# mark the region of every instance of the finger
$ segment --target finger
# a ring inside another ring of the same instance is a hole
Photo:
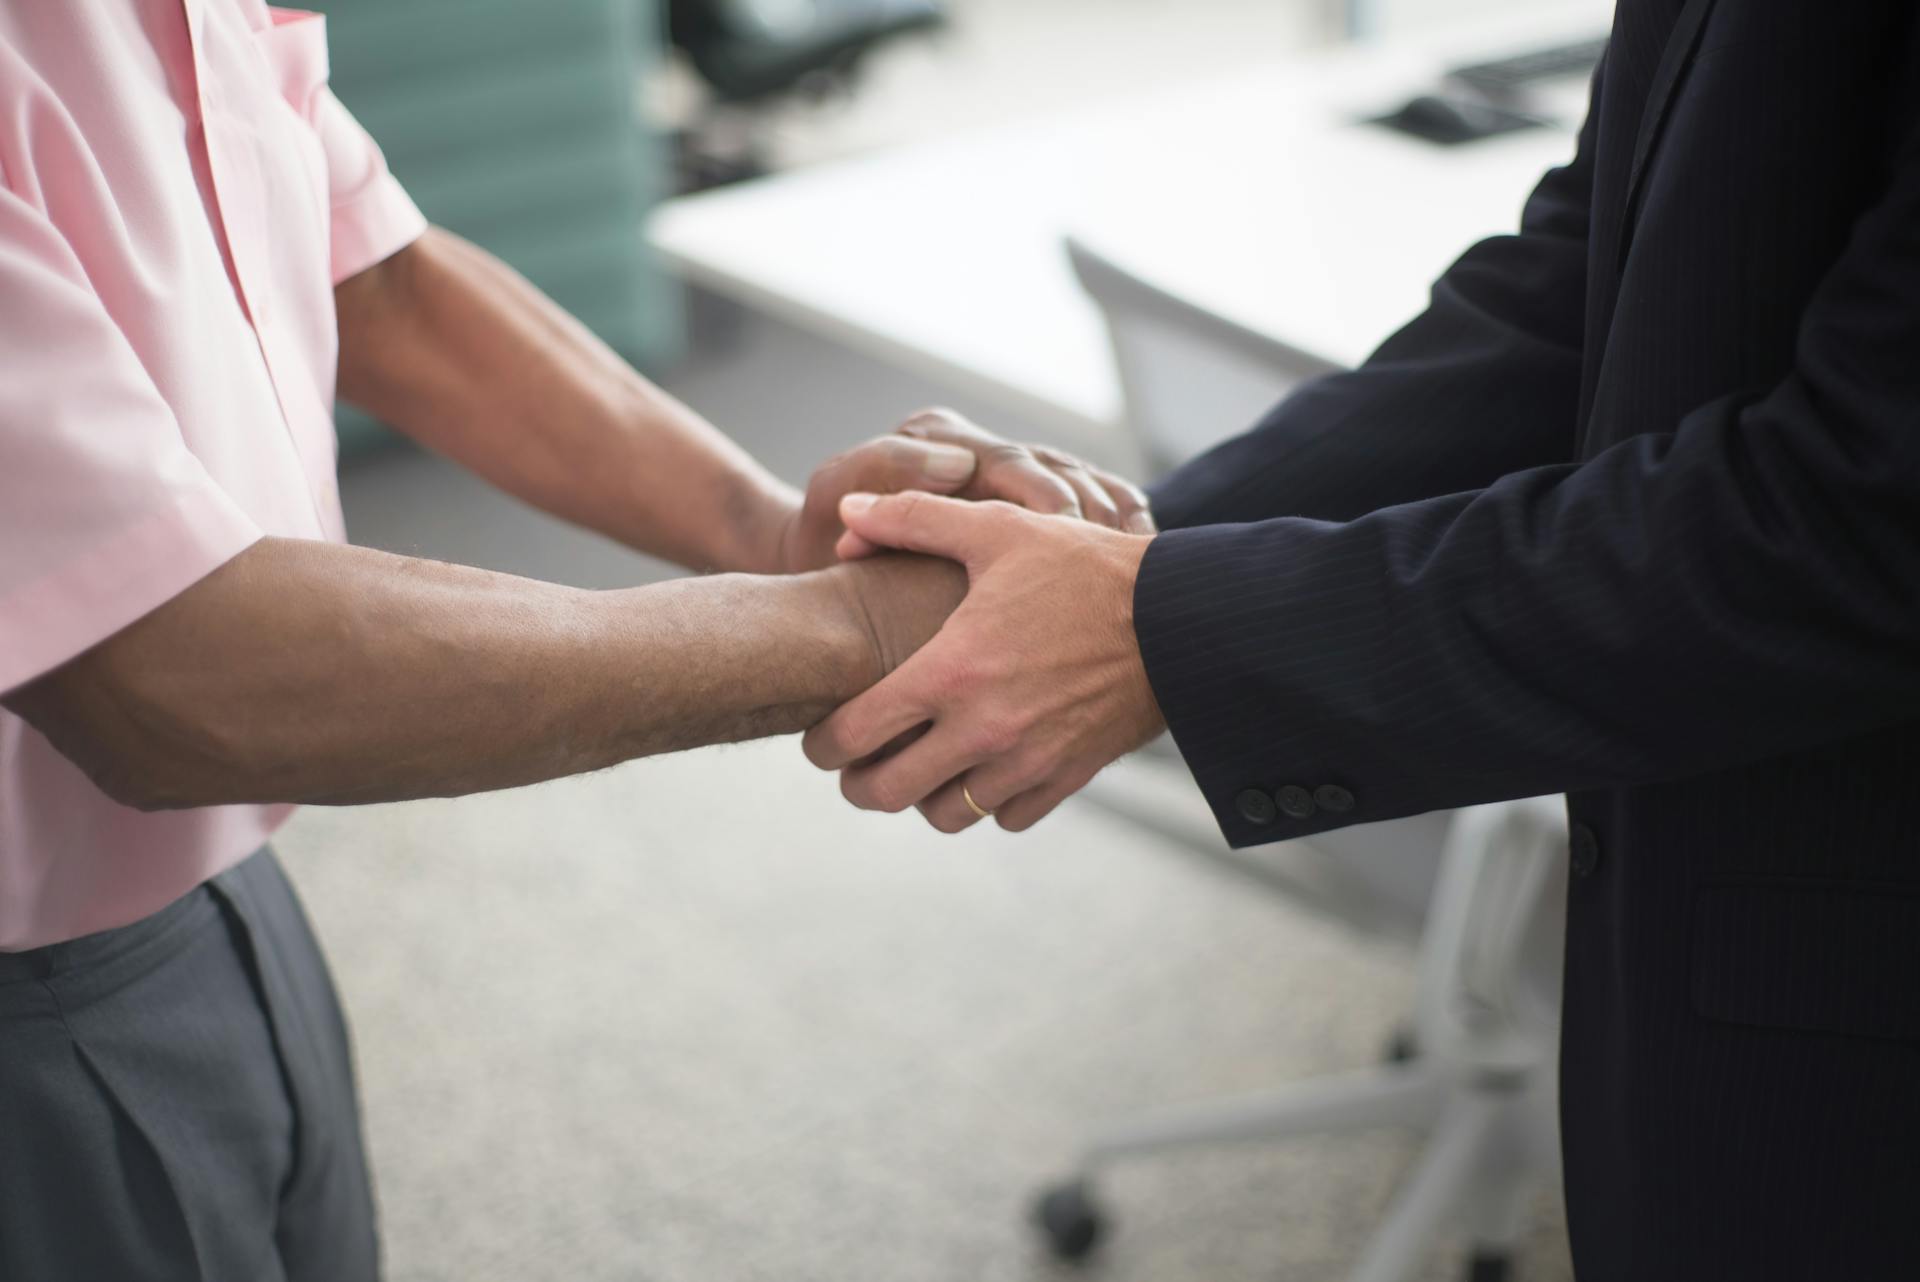
[[[854,493],[841,500],[840,516],[849,531],[872,544],[934,555],[969,564],[997,548],[1011,510],[1002,504],[968,502],[916,492],[888,496]]]
[[[932,827],[946,834],[957,834],[973,827],[987,817],[979,814],[966,802],[966,794],[974,790],[971,780],[964,776],[950,780],[922,801],[918,807],[923,816]],[[981,808],[991,813],[991,807],[981,801]]]
[[[911,658],[893,674],[845,704],[805,733],[802,742],[803,753],[821,770],[838,770],[881,751],[897,738],[932,718],[931,706],[921,694],[920,667]]]
[[[1082,493],[1070,480],[1045,464],[1025,446],[1002,442],[982,454],[974,478],[962,493],[973,499],[999,499],[1044,515],[1058,515],[1076,518],[1083,516]]]
[[[1046,447],[1040,447],[1033,450],[1037,459],[1075,489],[1083,518],[1092,523],[1117,530],[1123,527],[1121,514],[1105,487],[1096,480],[1089,469],[1072,456]]]
[[[921,811],[931,825],[943,832],[958,833],[978,823],[982,817],[966,802],[969,795],[980,808],[994,815],[1002,804],[1031,790],[1042,782],[1046,776],[1015,752],[988,760],[946,783],[920,803]]]
[[[889,742],[877,751],[850,764],[860,766],[872,765],[902,750],[922,737],[932,729],[932,723],[926,722],[910,729]]]
[[[1063,802],[1083,788],[1089,777],[1076,780],[1069,778],[1052,780],[1019,794],[994,810],[995,820],[1004,831],[1016,833],[1026,831],[1041,821]]]
[[[936,725],[932,731],[899,751],[871,765],[851,765],[841,773],[841,791],[848,801],[862,809],[896,813],[920,802],[955,776],[975,763],[960,732]]]
[[[982,817],[966,805],[961,789],[963,780],[951,780],[918,803],[916,807],[929,824],[938,831],[951,835],[963,832],[981,822]]]
[[[877,545],[850,531],[843,531],[836,542],[835,549],[836,556],[841,560],[852,561],[873,555],[881,550]]]
[[[894,493],[910,489],[947,494],[964,488],[973,478],[979,465],[975,451],[957,444],[892,434],[872,439],[830,460],[816,472],[809,485],[809,497],[831,509],[843,495],[854,492]]]
[[[898,429],[900,435],[952,444],[970,449],[979,458],[976,472],[964,492],[967,497],[978,499],[1001,499],[1036,512],[1051,515],[1082,516],[1080,493],[1072,484],[1040,460],[1031,449],[996,436],[949,409],[929,409],[916,414]]]
[[[1157,532],[1148,496],[1138,487],[1123,478],[1098,468],[1087,468],[1091,475],[1102,486],[1121,515],[1123,529],[1130,533],[1141,534],[1152,534]]]
[[[1025,790],[1013,795],[995,809],[995,819],[1005,831],[1022,832],[1037,824],[1065,800],[1080,791],[1097,775],[1107,762],[1103,760],[1069,764],[1053,774],[1040,780]]]

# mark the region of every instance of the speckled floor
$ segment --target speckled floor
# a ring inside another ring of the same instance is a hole
[[[461,801],[302,813],[278,842],[327,943],[353,1017],[393,1282],[506,1279],[839,1282],[866,1279],[972,1282],[1056,1277],[1022,1222],[1024,1199],[1067,1161],[1083,1127],[1159,1103],[1253,1088],[1368,1061],[1410,993],[1403,963],[1083,803],[1020,839],[992,830],[949,840],[909,819],[852,812],[787,740],[642,762],[582,779]],[[1338,1279],[1413,1149],[1409,1136],[1382,1134],[1151,1160],[1117,1173],[1107,1190],[1121,1228],[1092,1277],[1108,1282]],[[1570,1277],[1551,1199],[1527,1261],[1533,1282]],[[1434,1260],[1432,1279],[1455,1276],[1452,1255]]]

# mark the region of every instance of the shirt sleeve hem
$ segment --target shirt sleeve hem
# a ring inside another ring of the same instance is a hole
[[[331,209],[331,276],[336,285],[399,252],[425,232],[427,221],[392,173],[382,173],[363,189]]]
[[[180,494],[176,501],[127,527],[85,553],[0,598],[0,692],[13,690],[75,657],[167,602],[263,537],[263,531],[216,484],[208,480]]]

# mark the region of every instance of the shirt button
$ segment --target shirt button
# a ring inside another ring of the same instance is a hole
[[[1575,877],[1584,878],[1590,876],[1597,868],[1600,858],[1600,847],[1596,832],[1585,823],[1575,823],[1570,830],[1570,865]]]
[[[1235,801],[1240,815],[1249,823],[1259,826],[1265,826],[1272,823],[1276,815],[1276,809],[1273,799],[1264,791],[1257,789],[1247,789],[1237,794]]]
[[[1315,814],[1316,806],[1313,795],[1306,788],[1296,785],[1286,785],[1278,790],[1276,797],[1280,811],[1291,819],[1304,820]]]
[[[1313,798],[1319,809],[1336,814],[1343,814],[1353,810],[1356,799],[1348,789],[1334,784],[1324,784],[1314,789]]]

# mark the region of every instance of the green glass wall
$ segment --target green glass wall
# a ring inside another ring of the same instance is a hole
[[[682,335],[677,291],[648,252],[641,231],[645,212],[668,192],[664,147],[644,128],[635,104],[639,78],[658,56],[661,25],[654,0],[317,0],[328,18],[332,88],[381,145],[393,170],[429,219],[481,244],[507,261],[638,365],[657,368],[677,354]],[[344,452],[378,441],[382,429],[345,406],[338,417]]]

